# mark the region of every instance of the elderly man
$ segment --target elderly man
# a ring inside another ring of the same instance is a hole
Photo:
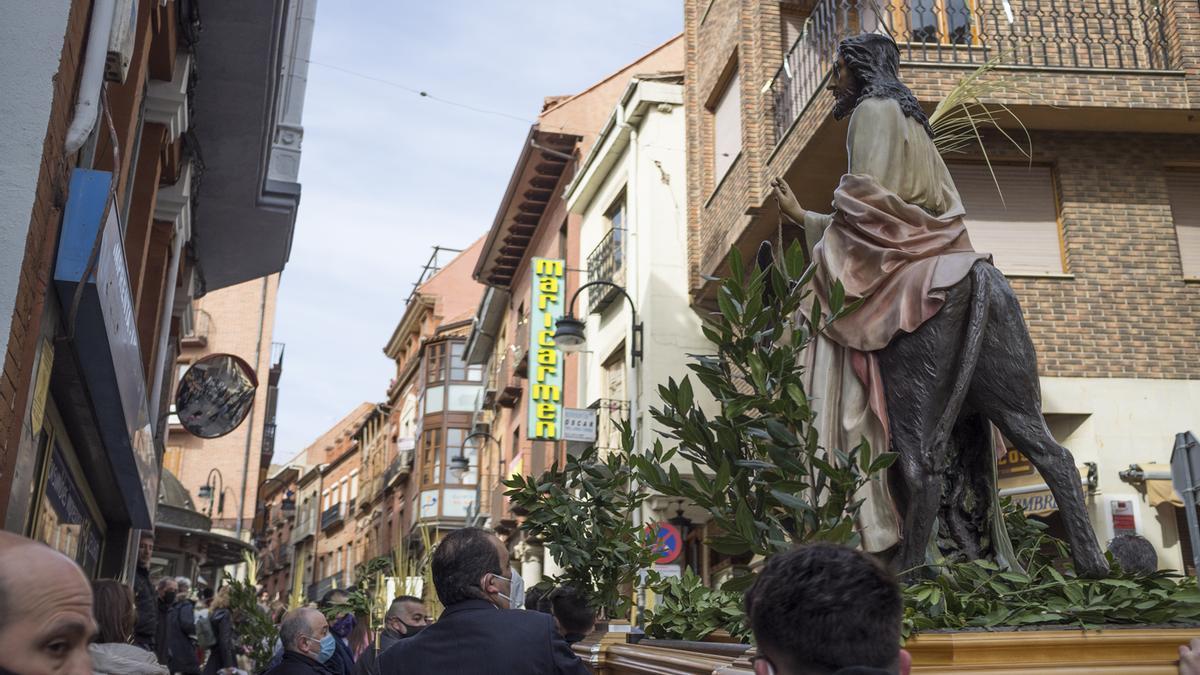
[[[93,614],[92,592],[89,583],[77,565],[67,557],[44,545],[10,533],[0,532],[0,675],[92,675],[88,644],[97,629]]]
[[[354,675],[379,675],[378,656],[400,640],[413,637],[430,623],[428,611],[421,599],[406,594],[394,599],[384,616],[384,627],[375,644],[362,653],[355,664]]]
[[[284,652],[280,663],[267,671],[264,675],[331,675],[332,671],[324,665],[333,654],[335,639],[323,614],[315,609],[303,607],[287,611],[280,624],[279,633]]]
[[[562,674],[586,675],[589,671],[556,631],[553,618],[545,613],[523,611],[524,585],[520,575],[510,567],[508,550],[496,536],[478,528],[468,527],[449,533],[435,549],[432,562],[433,583],[439,598],[445,607],[438,621],[411,638],[399,641],[378,658],[382,675],[428,675],[451,673]]]
[[[167,665],[168,660],[167,636],[167,628],[168,616],[172,607],[175,603],[178,589],[175,579],[171,577],[164,577],[157,582],[156,589],[157,600],[156,615],[155,653],[160,664]]]

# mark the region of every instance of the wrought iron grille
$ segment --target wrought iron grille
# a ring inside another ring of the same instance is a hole
[[[630,411],[629,401],[613,399],[598,399],[591,407],[597,409],[597,434],[596,447],[602,450],[616,450],[622,447],[622,437],[618,422],[628,422]]]
[[[774,105],[774,126],[777,143],[823,87],[831,70],[837,44],[844,38],[864,31],[890,34],[898,43],[903,61],[913,63],[952,64],[983,64],[997,57],[1002,64],[1041,69],[1082,69],[1159,70],[1171,68],[1165,16],[1174,0],[820,0],[805,22],[800,36],[788,51],[771,85]]]
[[[612,227],[588,256],[588,281],[607,281],[622,286],[624,285],[625,258],[624,241],[624,228]],[[589,313],[600,311],[610,303],[618,291],[609,286],[595,286],[587,288]]]

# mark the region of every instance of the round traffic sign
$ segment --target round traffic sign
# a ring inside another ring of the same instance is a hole
[[[650,544],[654,550],[660,554],[659,558],[655,560],[655,564],[667,564],[676,560],[682,552],[683,538],[678,528],[670,523],[664,521],[660,521],[647,526],[647,536],[651,539]]]

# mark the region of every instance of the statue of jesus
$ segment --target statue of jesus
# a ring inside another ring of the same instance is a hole
[[[865,488],[858,523],[864,549],[877,552],[900,546],[898,566],[905,570],[925,564],[938,519],[968,558],[987,554],[980,542],[985,540],[1001,563],[1014,563],[998,510],[992,471],[995,423],[1039,469],[1060,504],[1080,573],[1099,576],[1107,569],[1086,516],[1073,458],[1051,438],[1041,415],[1035,353],[1014,295],[986,253],[975,252],[968,235],[961,198],[935,144],[928,118],[909,89],[898,80],[899,49],[885,34],[863,34],[841,41],[830,81],[836,119],[850,117],[847,140],[849,168],[834,193],[832,215],[803,209],[786,183],[778,178],[771,184],[784,216],[803,228],[814,265],[813,290],[823,304],[835,280],[843,285],[847,302],[863,299],[862,306],[815,337],[806,354],[806,384],[816,412],[815,426],[824,447],[852,448],[865,438],[875,452],[891,449],[901,455],[890,475],[874,476]],[[961,497],[964,486],[973,486],[982,506]]]

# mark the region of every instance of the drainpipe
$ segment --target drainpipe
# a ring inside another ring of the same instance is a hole
[[[641,301],[634,284],[638,283],[637,268],[640,262],[634,241],[632,224],[638,221],[636,213],[637,199],[638,162],[640,161],[638,128],[625,120],[625,107],[622,103],[617,110],[619,127],[629,130],[630,167],[628,173],[626,192],[625,243],[626,249],[625,258],[627,269],[625,284],[630,296],[635,299],[634,307],[629,308],[629,312],[635,312]],[[641,451],[641,432],[642,372],[641,365],[645,364],[645,337],[643,332],[642,356],[640,364],[635,364],[633,357],[634,341],[638,337],[631,332],[626,346],[629,369],[634,380],[633,397],[630,402],[630,419],[635,451]],[[635,625],[641,626],[646,605],[646,588],[644,577],[638,581],[637,594],[637,614]],[[639,504],[636,516],[639,526],[644,525],[646,520],[645,503]],[[636,482],[630,487],[633,492],[641,487]]]
[[[83,146],[94,127],[98,116],[98,102],[104,78],[104,70],[113,20],[115,0],[96,0],[93,8],[86,49],[75,111],[66,136],[64,150],[67,155],[73,154]]]
[[[236,534],[240,539],[243,529],[243,515],[248,484],[248,476],[250,456],[254,435],[254,423],[257,401],[251,406],[248,422],[249,426],[247,431],[241,485],[241,500],[236,522]],[[262,295],[260,307],[260,318],[255,353],[254,367],[257,372],[261,362],[262,343],[265,321],[265,309],[267,298],[269,276],[263,276]],[[262,380],[260,376],[260,387]]]
[[[158,427],[161,409],[164,374],[170,323],[174,309],[178,280],[178,273],[184,239],[183,227],[176,223],[170,256],[167,269],[168,286],[166,290],[159,328],[158,341],[153,373],[153,384],[151,390],[151,411],[156,429]]]

